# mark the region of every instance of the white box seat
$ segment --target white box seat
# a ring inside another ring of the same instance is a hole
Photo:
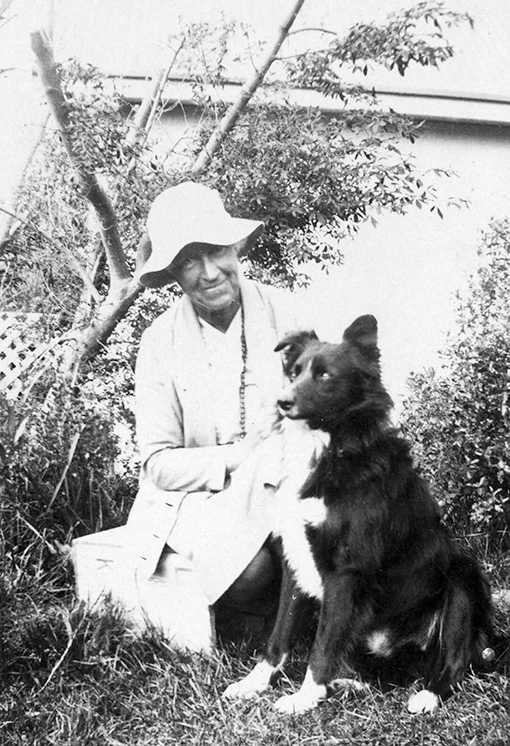
[[[108,598],[122,609],[129,625],[140,632],[150,626],[157,628],[172,645],[195,652],[210,653],[214,648],[216,640],[214,612],[201,588],[188,560],[173,552],[164,553],[155,575],[148,579],[142,577],[137,571],[126,547],[129,535],[125,526],[77,538],[72,543],[72,559],[75,572],[77,598],[92,608],[98,608]]]

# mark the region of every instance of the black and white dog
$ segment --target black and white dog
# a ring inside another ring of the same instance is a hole
[[[275,535],[280,537],[283,550],[284,568],[278,615],[263,658],[246,678],[227,687],[225,697],[249,697],[268,688],[274,673],[282,667],[287,657],[298,597],[302,592],[321,602],[318,626],[304,682],[297,693],[281,697],[275,707],[291,714],[313,708],[331,692],[342,688],[361,689],[367,686],[356,678],[345,676],[345,666],[350,653],[361,648],[368,653],[388,659],[403,648],[414,647],[418,652],[425,688],[409,698],[410,712],[434,711],[440,699],[447,696],[472,664],[482,666],[494,657],[492,649],[491,599],[488,586],[477,563],[460,548],[442,524],[437,504],[414,467],[408,444],[388,422],[392,401],[381,383],[376,321],[372,316],[361,316],[344,333],[342,344],[321,343],[313,333],[297,333],[282,340],[276,350],[282,350],[291,382],[282,394],[278,405],[287,418],[305,421],[312,430],[325,435],[314,457],[285,477],[275,497]],[[336,673],[343,663],[345,678],[335,678]]]

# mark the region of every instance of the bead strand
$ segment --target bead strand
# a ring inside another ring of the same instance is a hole
[[[245,399],[246,383],[247,361],[247,345],[245,331],[244,307],[241,304],[241,342],[242,368],[240,378],[239,396],[240,416],[240,437],[244,438],[246,434],[246,408]]]

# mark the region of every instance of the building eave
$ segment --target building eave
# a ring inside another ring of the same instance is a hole
[[[412,90],[405,88],[382,86],[372,88],[384,110],[391,110],[418,120],[510,127],[510,98],[494,95],[479,93],[468,94],[460,92],[424,89],[425,90]],[[332,115],[345,111],[346,107],[342,101],[321,95],[314,91],[306,89],[292,89],[286,96],[286,100],[298,106],[319,108],[326,113]],[[108,76],[113,87],[130,103],[139,103],[145,95],[149,81],[145,78],[133,76],[124,77]],[[173,78],[166,83],[164,94],[164,98],[168,103],[179,102],[184,106],[195,106],[191,82]],[[242,83],[230,82],[218,89],[211,89],[208,93],[219,102],[230,103],[237,99]],[[266,96],[272,89],[265,88]]]

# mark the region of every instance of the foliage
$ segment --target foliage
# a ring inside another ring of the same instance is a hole
[[[107,293],[109,280],[97,231],[97,224],[81,191],[74,171],[57,133],[51,129],[46,132],[20,193],[17,211],[25,220],[3,251],[1,268],[3,280],[2,308],[39,312],[55,317],[57,329],[64,331],[80,321],[75,313],[88,292],[76,270],[76,262],[86,270],[101,296]],[[97,69],[70,60],[60,68],[62,83],[68,106],[69,131],[80,161],[101,180],[114,202],[121,236],[132,270],[135,265],[136,249],[140,238],[142,221],[154,196],[162,190],[170,178],[169,173],[159,166],[150,150],[132,142],[128,136],[129,124],[124,108],[125,103],[117,93],[106,90],[104,78]]]
[[[2,486],[2,498],[0,510],[3,546],[11,558],[22,557],[35,536],[41,537],[49,559],[57,553],[55,548],[68,542],[72,536],[88,533],[124,522],[127,516],[127,499],[135,490],[133,475],[119,467],[119,451],[115,429],[125,416],[123,399],[118,403],[108,388],[111,376],[99,382],[90,374],[81,383],[79,392],[69,392],[67,385],[59,380],[40,380],[28,396],[14,404],[4,397],[0,398],[1,417],[0,444],[0,478]]]
[[[319,110],[261,104],[250,109],[223,146],[208,171],[207,180],[221,190],[230,209],[235,214],[256,217],[265,221],[266,227],[262,238],[249,256],[254,268],[265,270],[265,275],[284,284],[303,282],[301,272],[305,263],[313,261],[324,266],[342,261],[341,242],[348,234],[355,232],[361,223],[383,211],[404,212],[411,206],[433,201],[433,186],[425,186],[423,175],[416,173],[412,157],[403,155],[396,146],[404,135],[419,129],[400,117],[385,115],[369,109],[349,112],[326,120]]]
[[[265,219],[267,230],[249,256],[249,273],[284,285],[304,281],[300,267],[309,260],[326,265],[341,260],[340,239],[381,210],[403,212],[413,205],[434,201],[433,187],[417,174],[412,159],[399,152],[399,141],[416,136],[416,126],[401,116],[379,112],[371,96],[358,90],[348,92],[350,104],[338,117],[325,118],[318,109],[304,109],[286,103],[286,88],[269,87],[245,113],[201,179],[218,187],[233,214]],[[219,90],[225,79],[226,62],[232,60],[236,24],[227,24],[219,30],[199,23],[171,41],[182,72],[188,69],[202,114],[188,148],[166,152],[157,137],[133,138],[132,123],[125,102],[107,87],[98,70],[69,61],[60,68],[69,135],[79,163],[98,176],[113,201],[122,243],[131,269],[135,266],[137,248],[150,202],[164,187],[190,177],[191,163],[225,110],[207,90]],[[82,433],[61,489],[67,489],[71,511],[86,511],[76,521],[96,526],[96,495],[112,485],[111,469],[117,446],[111,419],[116,416],[124,425],[125,441],[133,441],[131,408],[120,406],[132,396],[132,367],[140,332],[173,298],[172,292],[146,292],[118,327],[108,346],[84,372],[79,397],[75,391],[66,398],[51,374],[39,380],[39,398],[14,405],[14,418],[28,423],[11,453],[9,440],[2,443],[11,460],[10,489],[25,490],[23,479],[38,486],[29,488],[28,503],[37,492],[43,505],[55,491],[76,433]],[[3,308],[39,312],[53,338],[77,335],[93,323],[109,289],[110,279],[96,225],[57,132],[48,132],[26,179],[18,210],[25,220],[3,252]],[[299,58],[300,70],[315,71],[312,83],[319,91],[329,77],[328,69],[312,52]],[[95,465],[91,475],[79,452],[89,436],[104,454],[109,454],[109,466]],[[350,36],[335,43],[336,64],[347,64]],[[393,21],[388,36],[397,55],[399,30]],[[289,85],[304,84],[294,65],[290,71]],[[96,292],[84,285],[77,264],[88,274]],[[62,516],[64,534],[73,524],[70,515]],[[59,463],[50,464],[50,454],[59,454]],[[406,44],[411,45],[412,33],[407,29]],[[133,462],[129,455],[126,475]],[[46,408],[37,414],[42,400]]]
[[[136,488],[138,464],[134,449],[132,396],[135,351],[142,331],[172,297],[172,293],[147,294],[115,330],[109,345],[72,388],[61,372],[66,336],[77,334],[88,321],[89,293],[75,269],[75,260],[88,271],[99,294],[107,294],[109,280],[94,224],[58,135],[48,132],[26,181],[18,211],[26,218],[4,251],[2,308],[36,313],[40,321],[27,333],[35,345],[48,341],[48,351],[23,375],[24,393],[14,400],[0,393],[0,479],[3,489],[0,519],[4,550],[18,567],[35,536],[41,537],[42,560],[30,565],[41,581],[59,559],[60,550],[72,537],[124,523]],[[141,219],[155,195],[166,185],[169,175],[152,161],[152,153],[126,141],[128,123],[119,97],[106,92],[99,71],[70,62],[61,70],[70,107],[71,131],[82,160],[103,179],[114,199],[122,237],[132,268],[141,230]]]
[[[213,111],[216,119],[221,118],[224,108],[222,90],[226,82],[226,76],[239,65],[243,65],[246,60],[246,54],[243,50],[248,34],[243,25],[234,20],[228,20],[223,16],[220,24],[203,21],[193,22],[180,27],[168,37],[168,46],[175,56],[174,72],[176,76],[191,83],[194,99],[198,105]],[[255,44],[255,50],[249,48],[249,55],[261,51],[261,44]]]
[[[287,78],[280,86],[270,85],[260,90],[256,105],[248,108],[201,179],[218,187],[232,212],[266,220],[267,229],[250,256],[252,274],[285,284],[307,281],[302,274],[303,264],[310,260],[325,265],[342,261],[341,240],[367,219],[375,220],[381,211],[403,212],[415,205],[437,208],[433,183],[417,170],[412,158],[400,152],[401,142],[419,135],[419,125],[398,114],[381,112],[373,95],[342,80],[341,73],[373,63],[397,68],[403,73],[409,64],[441,64],[454,52],[443,36],[442,28],[469,20],[466,15],[447,12],[439,2],[425,2],[391,17],[381,26],[358,24],[343,38],[337,36],[326,50],[310,50],[285,64]],[[62,67],[62,80],[68,103],[69,130],[80,160],[90,171],[99,173],[114,201],[123,244],[133,267],[135,252],[151,198],[165,186],[189,178],[194,159],[222,117],[226,107],[221,101],[228,68],[234,63],[242,29],[233,22],[218,28],[204,22],[187,27],[168,40],[176,59],[176,69],[190,81],[201,118],[188,136],[192,147],[179,151],[149,137],[142,146],[131,143],[125,105],[117,95],[108,93],[97,70],[70,62]],[[52,136],[28,182],[18,211],[26,216],[27,226],[19,230],[11,246],[12,257],[25,256],[24,263],[9,262],[4,293],[8,302],[18,303],[18,291],[30,307],[50,299],[67,315],[59,320],[72,324],[81,280],[74,275],[68,260],[70,250],[92,272],[93,279],[102,296],[109,288],[95,229],[65,153]],[[318,108],[300,108],[289,103],[289,91],[299,85],[344,100],[345,110],[336,117],[325,118]],[[27,287],[27,275],[38,277],[47,293],[36,293],[33,279]]]
[[[459,298],[457,329],[444,352],[445,366],[441,376],[432,371],[411,377],[411,396],[404,406],[403,418],[427,477],[432,483],[449,519],[469,530],[486,532],[494,540],[503,538],[508,543],[508,525],[510,514],[509,380],[510,360],[510,299],[508,293],[510,278],[510,221],[493,222],[484,236],[479,250],[480,266],[472,280],[466,297]]]
[[[375,225],[378,214],[385,211],[405,213],[410,207],[428,205],[442,215],[436,199],[433,179],[445,173],[438,169],[426,176],[417,171],[413,158],[402,151],[402,142],[418,137],[421,125],[402,115],[381,111],[375,95],[361,86],[345,83],[340,74],[361,69],[366,72],[368,63],[397,67],[402,74],[413,61],[420,65],[439,65],[453,55],[453,49],[444,37],[441,24],[447,27],[471,21],[467,14],[448,12],[440,2],[421,2],[412,8],[390,16],[381,27],[363,24],[355,25],[343,38],[336,36],[326,50],[308,50],[285,62],[283,80],[260,92],[256,104],[248,108],[217,153],[204,178],[220,190],[229,208],[236,214],[265,220],[266,230],[250,255],[252,273],[270,281],[291,285],[307,281],[302,272],[304,264],[310,261],[325,265],[342,262],[341,241],[369,218]],[[327,116],[317,107],[302,108],[289,103],[291,90],[296,87],[309,88],[326,95],[341,98],[344,110],[335,116]],[[194,153],[200,152],[223,112],[216,106],[209,108],[206,97],[200,98],[204,114]],[[202,75],[199,89],[219,85],[218,79]]]
[[[351,65],[353,71],[367,74],[369,67],[375,64],[382,65],[391,71],[396,68],[403,77],[411,64],[437,67],[454,56],[454,49],[445,36],[445,30],[468,22],[473,27],[473,22],[468,14],[448,10],[443,3],[435,0],[423,0],[415,5],[390,14],[382,25],[361,23],[354,26],[343,39],[334,39],[326,50],[318,50],[302,55],[290,67],[293,81],[301,85],[307,85],[324,93],[346,99],[346,88],[339,74],[343,65]]]

